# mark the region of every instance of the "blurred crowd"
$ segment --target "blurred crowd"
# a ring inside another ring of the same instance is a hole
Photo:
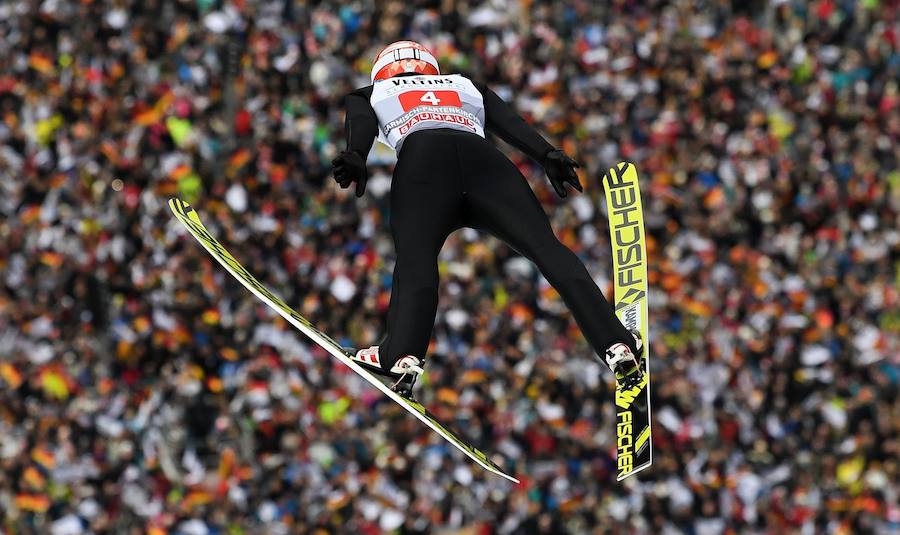
[[[107,0],[6,0],[0,7],[0,531],[11,534],[77,534],[512,533],[895,533],[900,531],[900,139],[900,4],[895,0],[475,1]],[[212,233],[256,276],[324,331],[350,347],[378,343],[390,294],[393,251],[387,230],[392,152],[377,146],[370,156],[371,183],[363,199],[339,189],[329,177],[329,162],[344,145],[341,97],[367,82],[373,56],[398,37],[416,39],[433,49],[445,72],[460,72],[487,83],[580,163],[585,193],[558,200],[535,162],[504,146],[538,194],[560,238],[581,257],[609,296],[611,264],[600,176],[621,159],[636,162],[643,184],[651,266],[651,341],[655,451],[652,469],[616,484],[612,375],[597,362],[559,298],[529,263],[501,243],[467,229],[450,236],[441,254],[442,287],[427,376],[417,388],[420,400],[523,481],[518,487],[482,471],[276,316],[217,265],[171,216],[165,201],[176,194],[194,204]]]

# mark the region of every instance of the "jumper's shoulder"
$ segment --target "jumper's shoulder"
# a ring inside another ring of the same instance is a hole
[[[373,89],[373,85],[369,85],[364,87],[358,88],[352,91],[345,96],[345,98],[352,96],[358,96],[366,99],[370,99],[372,94]]]
[[[473,79],[471,78],[465,77],[466,79],[470,81],[479,92],[484,93],[487,89],[487,88],[486,84],[478,80]]]
[[[348,96],[352,95],[356,95],[360,96],[364,98],[368,98],[372,96],[372,87],[375,87],[370,84],[366,86],[355,89],[347,94]]]

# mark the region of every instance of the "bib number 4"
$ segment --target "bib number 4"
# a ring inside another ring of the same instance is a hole
[[[404,111],[408,111],[416,107],[423,106],[446,106],[461,107],[461,101],[459,95],[456,91],[441,90],[435,91],[408,91],[399,95],[399,100]]]
[[[434,91],[427,91],[420,99],[420,101],[428,103],[433,106],[439,105],[440,99],[436,96]]]

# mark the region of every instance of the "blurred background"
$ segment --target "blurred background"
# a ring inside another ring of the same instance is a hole
[[[900,330],[900,7],[896,0],[653,1],[563,2],[472,0],[349,2],[270,0],[7,0],[0,3],[0,528],[6,534],[77,534],[497,533],[898,533]],[[485,82],[581,164],[586,193],[558,200],[537,164],[503,146],[534,187],[560,238],[579,255],[607,293],[612,265],[599,177],[616,161],[633,160],[641,173],[651,262],[651,341],[655,451],[653,468],[621,484],[615,483],[612,385],[556,294],[528,262],[496,240],[466,230],[451,235],[441,255],[441,298],[421,400],[524,481],[518,487],[481,471],[280,319],[228,275],[177,225],[164,202],[175,194],[193,202],[213,234],[274,291],[343,344],[360,346],[379,340],[391,287],[393,251],[388,232],[391,152],[373,151],[369,190],[361,200],[335,187],[328,163],[344,145],[342,95],[368,83],[372,59],[383,46],[401,37],[417,40],[432,48],[444,68]]]

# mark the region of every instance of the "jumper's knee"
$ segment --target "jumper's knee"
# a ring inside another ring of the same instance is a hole
[[[567,279],[591,279],[582,263],[573,252],[555,238],[553,242],[542,244],[533,250],[534,255],[532,259],[537,265],[542,274],[553,284],[555,280],[560,281]]]

